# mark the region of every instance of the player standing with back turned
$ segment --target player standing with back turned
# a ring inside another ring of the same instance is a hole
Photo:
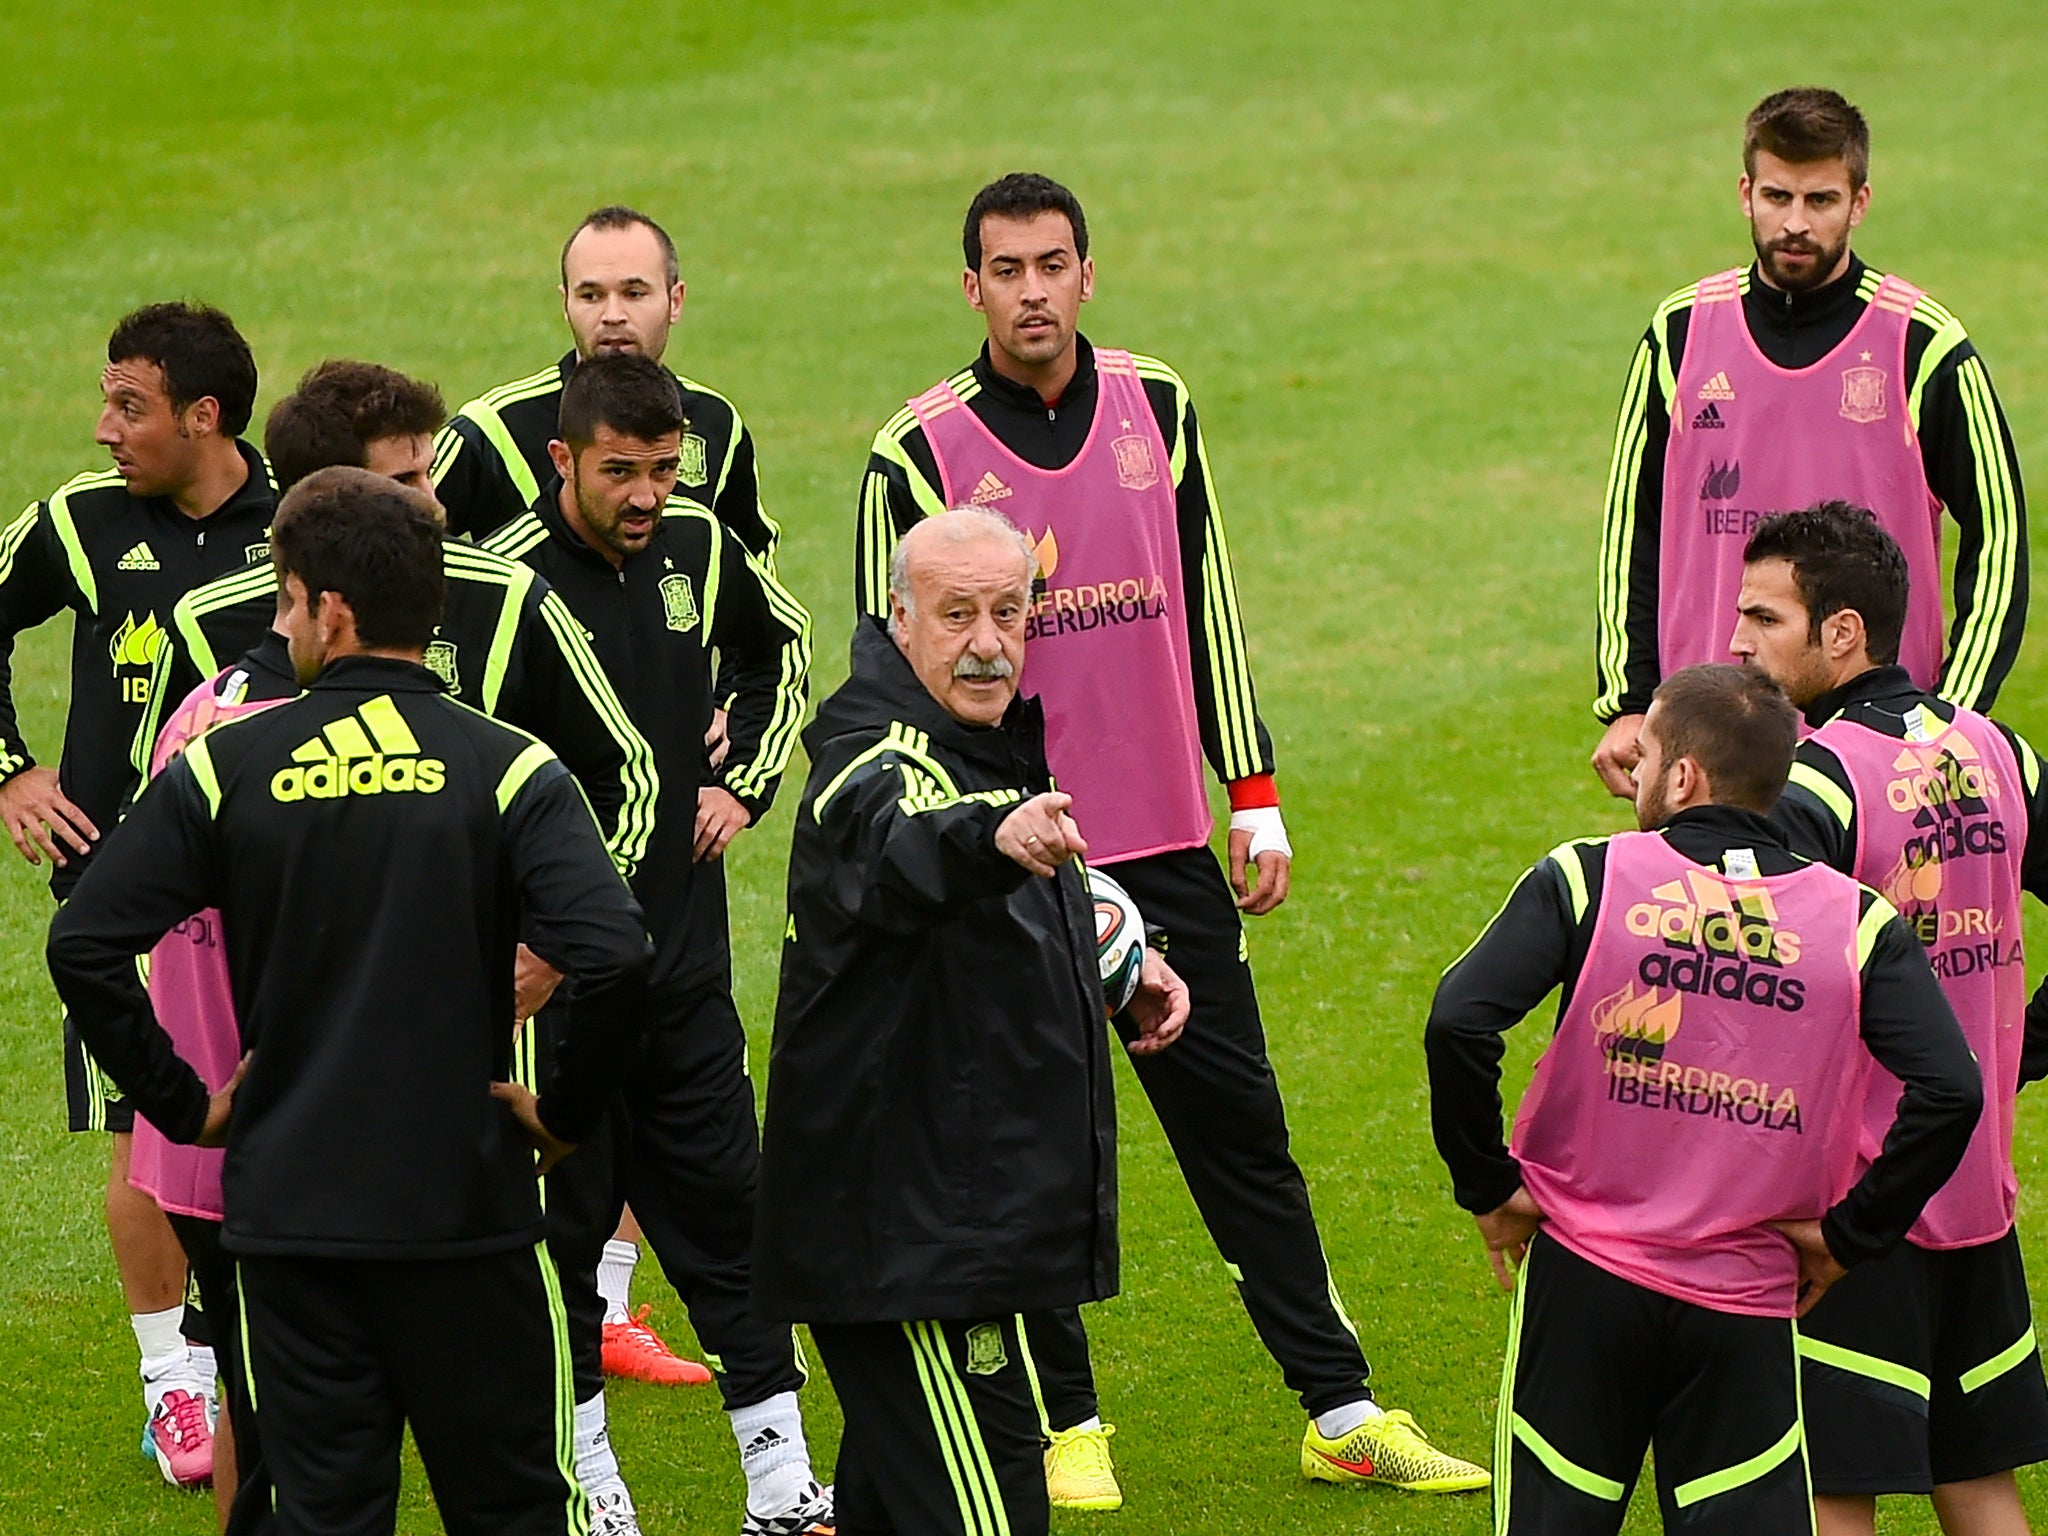
[[[876,434],[861,497],[856,536],[856,600],[863,614],[887,617],[890,552],[905,530],[953,505],[989,506],[1009,516],[1032,539],[1045,585],[1030,620],[1031,690],[1045,706],[1049,761],[1100,866],[1108,866],[1169,944],[1169,959],[1189,987],[1193,1014],[1175,1050],[1133,1062],[1254,1324],[1310,1415],[1300,1465],[1309,1478],[1445,1492],[1486,1486],[1485,1471],[1432,1448],[1405,1412],[1381,1412],[1367,1384],[1369,1366],[1335,1293],[1270,1063],[1239,914],[1266,915],[1286,899],[1291,852],[1281,820],[1271,744],[1257,713],[1230,561],[1195,412],[1182,379],[1161,361],[1092,345],[1076,328],[1094,281],[1084,214],[1071,191],[1041,175],[1011,174],[977,193],[963,227],[965,298],[987,321],[987,345],[970,366],[911,401]],[[1120,1505],[1077,1311],[1033,1317],[1028,1330],[1043,1392],[1053,1504],[1111,1509]],[[1229,884],[1207,848],[1212,826],[1203,777],[1204,756],[1230,789]]]
[[[1657,681],[1689,663],[1724,660],[1745,538],[1763,514],[1838,497],[1868,507],[1905,550],[1914,584],[1900,659],[1916,685],[1969,708],[1989,709],[2021,643],[2028,600],[2027,528],[2017,459],[1984,363],[1955,317],[1910,282],[1869,269],[1849,247],[1870,203],[1868,127],[1861,113],[1834,91],[1808,88],[1775,92],[1746,120],[1741,198],[1757,261],[1686,285],[1661,303],[1634,356],[1622,402],[1608,484],[1598,583],[1596,716],[1606,728],[1592,762],[1613,794],[1627,798],[1636,731]],[[1953,614],[1944,638],[1940,518],[1944,508],[1959,526]]]

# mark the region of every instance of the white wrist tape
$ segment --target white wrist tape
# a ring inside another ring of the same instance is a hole
[[[1248,857],[1255,861],[1262,852],[1277,851],[1292,859],[1292,850],[1278,806],[1233,811],[1229,828],[1233,832],[1245,831],[1251,834]]]

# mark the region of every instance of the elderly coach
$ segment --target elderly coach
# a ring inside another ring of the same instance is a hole
[[[804,740],[813,766],[794,830],[779,1004],[769,1072],[755,1266],[755,1307],[772,1318],[809,1321],[845,1411],[836,1493],[841,1535],[1047,1531],[1041,1428],[1015,1314],[1107,1298],[1117,1287],[1114,1108],[1083,838],[1047,775],[1039,706],[1017,697],[1035,561],[1017,528],[993,513],[960,509],[912,528],[894,552],[890,621],[864,620],[853,640],[850,679],[824,704]],[[1124,1025],[1138,1054],[1168,1045],[1187,1016],[1186,990],[1158,956],[1152,954]]]

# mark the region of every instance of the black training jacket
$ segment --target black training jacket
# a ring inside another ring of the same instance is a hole
[[[482,539],[522,514],[555,474],[547,447],[558,436],[559,398],[579,359],[573,348],[552,366],[492,390],[464,405],[437,435],[432,476],[452,533]],[[685,411],[677,496],[710,513],[750,552],[772,567],[780,529],[762,508],[753,438],[733,403],[716,389],[675,374]]]
[[[204,1121],[208,1095],[134,988],[134,958],[192,912],[218,906],[248,1071],[232,1110],[225,1167],[226,1244],[239,1254],[420,1260],[493,1252],[540,1240],[543,1229],[530,1146],[488,1085],[510,1076],[513,955],[519,937],[579,983],[542,1106],[547,1125],[574,1142],[598,1121],[631,1038],[648,957],[640,913],[609,859],[575,780],[544,745],[446,698],[431,672],[403,661],[354,656],[332,664],[299,699],[209,731],[146,788],[53,924],[47,953],[53,980],[89,1048],[140,1113],[174,1140],[193,1140]]]
[[[17,722],[11,687],[11,658],[15,636],[70,608],[74,613],[69,710],[58,777],[64,793],[106,834],[139,781],[130,746],[151,699],[151,673],[176,601],[193,587],[255,563],[268,569],[268,532],[276,501],[267,466],[254,448],[236,442],[249,473],[240,489],[206,517],[190,519],[168,498],[137,498],[114,469],[75,477],[49,497],[28,507],[0,536],[0,782],[35,764]],[[86,862],[74,856],[67,866],[51,870],[52,887],[61,898],[76,881]]]
[[[715,781],[747,807],[756,824],[771,804],[801,727],[807,694],[811,639],[808,613],[712,514],[687,499],[671,498],[648,548],[615,568],[570,528],[559,508],[560,479],[550,481],[532,507],[488,540],[484,550],[527,564],[542,575],[587,635],[598,663],[652,749],[660,788],[653,830],[633,881],[657,948],[655,981],[682,986],[729,981],[730,963],[722,861],[692,862],[698,787]],[[729,690],[729,753],[715,776],[707,766],[704,738],[713,711],[713,652],[720,654],[719,686]]]
[[[835,1322],[971,1318],[1099,1300],[1117,1290],[1114,1108],[1091,903],[1077,862],[1049,880],[1031,876],[994,847],[996,827],[1022,800],[1049,788],[1038,704],[1019,699],[998,729],[958,724],[925,690],[879,620],[862,620],[852,641],[852,673],[804,735],[812,765],[793,835],[780,989],[769,1071],[754,1263],[754,1309],[770,1319]]]
[[[1441,979],[1425,1030],[1433,1133],[1461,1206],[1479,1215],[1495,1209],[1516,1191],[1521,1173],[1502,1136],[1499,1082],[1505,1032],[1533,1011],[1553,988],[1560,988],[1558,1019],[1569,1005],[1598,922],[1608,838],[1594,837],[1563,844],[1522,877],[1493,921]],[[1981,1076],[1918,940],[1876,892],[1863,890],[1861,912],[1882,906],[1887,913],[1861,963],[1860,1038],[1873,1057],[1904,1084],[1897,1115],[1880,1156],[1821,1222],[1828,1249],[1845,1267],[1876,1256],[1897,1243],[1959,1162],[1980,1114]],[[1747,850],[1764,876],[1789,872],[1809,862],[1787,849],[1781,832],[1756,813],[1727,806],[1698,806],[1678,812],[1659,832],[1685,857],[1717,869],[1731,851]]]
[[[652,750],[632,722],[574,617],[533,569],[456,540],[444,545],[445,613],[423,660],[455,699],[540,738],[559,756],[585,790],[618,868],[630,876],[651,838],[659,786]],[[198,682],[214,676],[229,659],[256,645],[275,619],[277,582],[269,564],[208,583],[179,599],[156,664],[153,698],[132,744],[137,769],[145,776],[161,723]]]

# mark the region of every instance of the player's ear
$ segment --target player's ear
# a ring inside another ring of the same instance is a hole
[[[219,401],[208,394],[195,401],[182,412],[183,424],[190,435],[195,436],[217,435],[220,431],[221,413]]]
[[[1094,285],[1095,271],[1092,257],[1082,259],[1081,268],[1080,302],[1087,302],[1092,299]]]
[[[679,279],[672,287],[669,298],[670,306],[669,320],[672,325],[680,318],[686,299],[686,283]]]
[[[1852,194],[1849,207],[1849,226],[1852,230],[1861,223],[1866,215],[1872,194],[1871,185],[1867,181]]]
[[[962,285],[965,298],[970,307],[979,312],[984,310],[980,289],[979,276],[975,270],[963,267]]]
[[[574,468],[574,457],[568,445],[560,439],[554,439],[549,442],[548,451],[552,463],[558,475],[566,482],[572,481]]]
[[[1742,212],[1745,218],[1753,218],[1752,203],[1752,185],[1750,177],[1746,173],[1738,178],[1738,194]]]

